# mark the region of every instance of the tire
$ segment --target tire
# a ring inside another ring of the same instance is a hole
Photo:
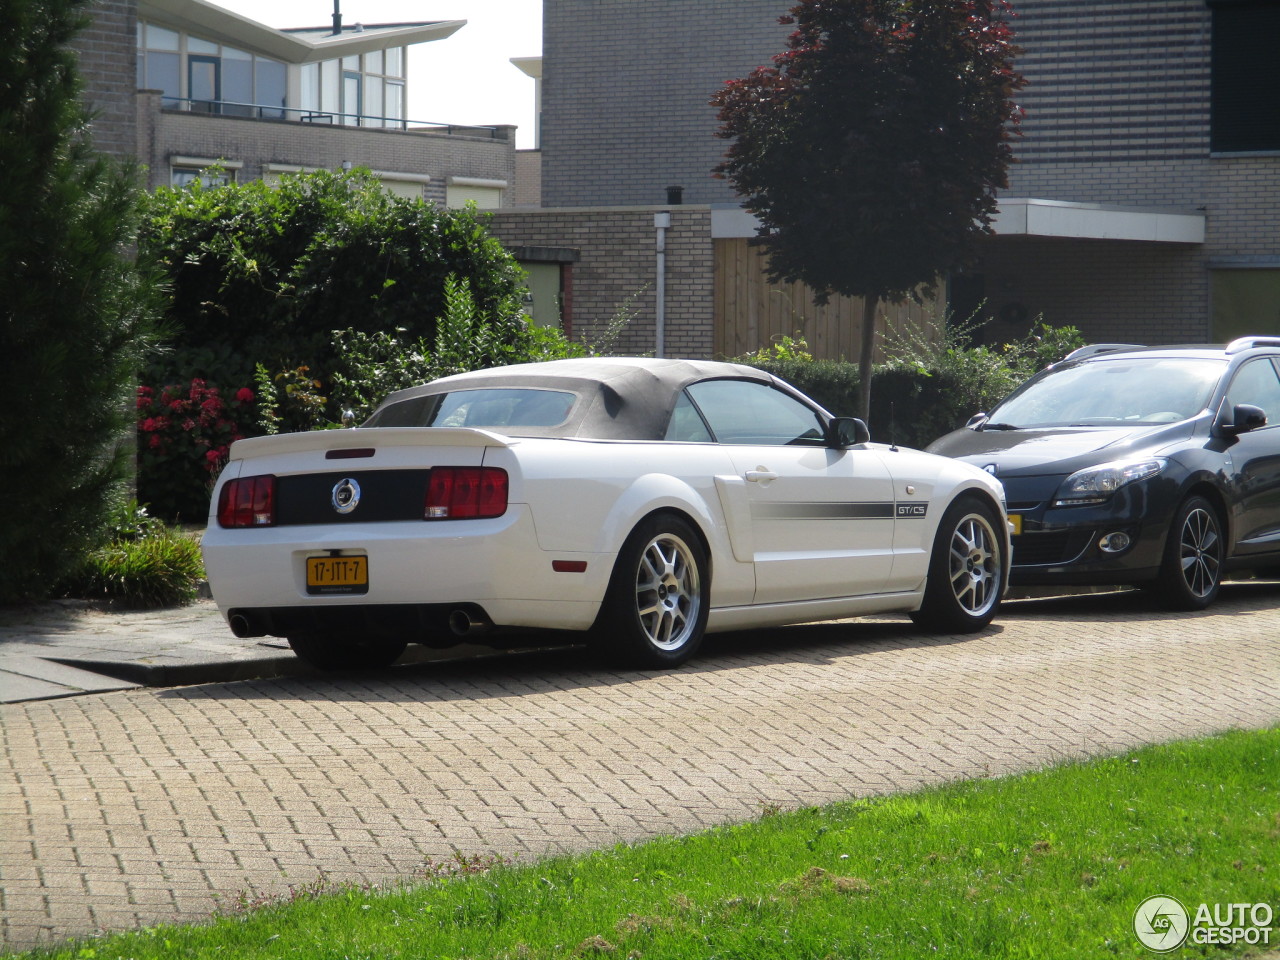
[[[702,641],[709,611],[709,569],[705,551],[697,532],[685,521],[673,515],[660,514],[647,518],[630,534],[619,553],[599,617],[592,629],[591,644],[596,653],[612,664],[631,667],[668,668],[678,666],[695,654]]]
[[[1172,610],[1198,610],[1206,608],[1216,599],[1220,589],[1225,558],[1225,546],[1221,522],[1214,506],[1202,496],[1191,496],[1184,501],[1176,512],[1167,539],[1158,584],[1162,604]]]
[[[320,634],[288,636],[289,645],[300,659],[322,671],[328,672],[377,668],[388,666],[403,654],[407,646],[407,641],[395,637],[377,636],[354,638],[343,636]]]
[[[912,614],[912,619],[921,626],[945,632],[974,632],[988,625],[998,610],[1007,574],[1006,565],[1005,537],[1000,535],[998,514],[989,504],[967,495],[953,502],[944,514],[936,534],[921,608]]]

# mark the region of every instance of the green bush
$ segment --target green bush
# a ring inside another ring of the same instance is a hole
[[[130,451],[130,396],[158,307],[155,277],[131,257],[141,178],[93,151],[72,41],[89,22],[90,4],[80,0],[17,0],[3,4],[4,39],[0,46],[0,245],[0,379],[4,386],[7,414],[0,425],[0,470],[7,490],[21,493],[22,509],[8,509],[0,528],[0,604],[45,597],[62,574],[101,539],[102,525],[125,479]]]
[[[148,609],[185,604],[194,600],[204,573],[199,545],[196,539],[152,517],[134,501],[120,509],[114,519],[113,537],[108,544],[94,551],[82,560],[81,567],[63,582],[63,595],[84,599],[104,600],[135,609]]]
[[[168,318],[174,333],[173,354],[158,359],[164,371],[158,382],[199,375],[220,384],[248,384],[258,362],[275,372],[306,366],[324,382],[338,354],[331,342],[331,331],[350,327],[364,333],[404,329],[411,338],[434,339],[436,319],[446,313],[446,277],[466,279],[479,311],[499,323],[519,315],[522,271],[474,209],[451,210],[391,196],[368,171],[320,172],[285,176],[276,184],[254,181],[215,187],[161,188],[146,201],[140,248],[163,265],[174,296]],[[210,365],[203,371],[180,365],[193,360]],[[335,421],[339,413],[331,404],[326,417]],[[514,325],[496,331],[514,337]]]
[[[436,322],[434,343],[422,336],[412,339],[403,327],[392,332],[367,333],[353,329],[334,332],[335,354],[339,355],[333,375],[334,392],[343,409],[349,409],[362,421],[391,392],[461,372],[510,364],[582,356],[586,349],[566,339],[558,330],[531,326],[523,317],[494,319],[484,314],[472,295],[468,281],[453,276],[446,279],[446,311]]]

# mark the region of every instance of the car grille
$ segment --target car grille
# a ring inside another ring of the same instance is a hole
[[[1092,538],[1092,531],[1062,531],[1042,533],[1026,533],[1013,537],[1013,566],[1017,567],[1062,564],[1075,560],[1084,552]]]

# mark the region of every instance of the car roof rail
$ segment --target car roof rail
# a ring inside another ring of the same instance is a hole
[[[1080,360],[1097,355],[1105,353],[1135,349],[1142,349],[1144,345],[1124,343],[1098,343],[1078,348],[1067,355],[1061,362]]]
[[[1225,350],[1228,355],[1259,347],[1280,347],[1280,337],[1270,336],[1247,336],[1236,339],[1229,343]]]

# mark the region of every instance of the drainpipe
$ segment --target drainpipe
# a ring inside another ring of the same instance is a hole
[[[666,269],[666,232],[671,224],[671,214],[667,212],[654,213],[654,225],[656,232],[656,334],[655,356],[661,358],[665,356],[665,323],[666,289],[665,275]]]

